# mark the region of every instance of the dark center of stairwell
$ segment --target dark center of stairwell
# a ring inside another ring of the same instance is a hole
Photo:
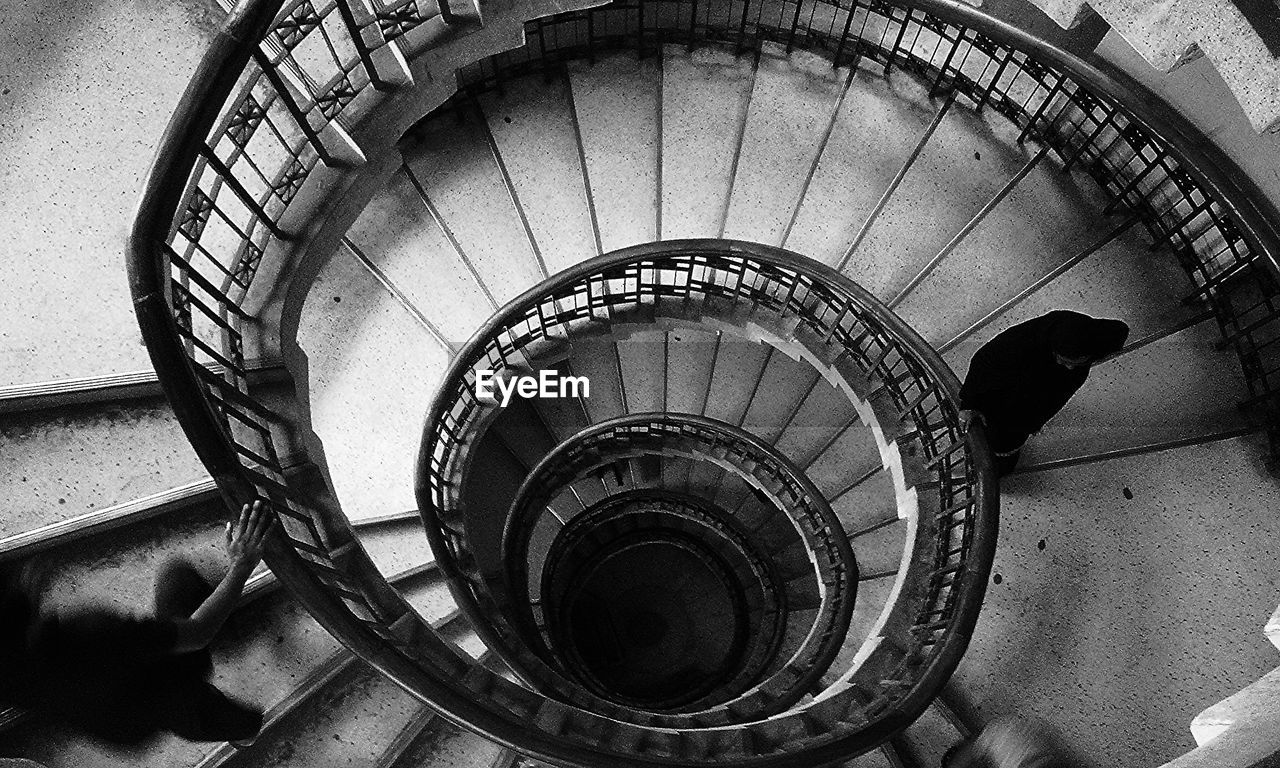
[[[741,662],[740,623],[743,618],[736,594],[712,555],[691,542],[633,541],[600,556],[579,572],[578,587],[566,595],[571,643],[586,672],[607,690],[624,698],[656,703],[683,700],[698,695],[734,671]]]

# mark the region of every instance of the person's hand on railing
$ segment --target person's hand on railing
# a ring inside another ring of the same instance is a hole
[[[274,525],[274,519],[270,516],[261,500],[256,500],[251,504],[244,505],[237,520],[227,523],[225,548],[227,553],[229,570],[241,572],[247,576],[261,561],[265,539]]]
[[[981,412],[970,409],[964,409],[959,412],[960,419],[963,432],[968,433],[972,425],[976,422],[985,425],[985,420]]]

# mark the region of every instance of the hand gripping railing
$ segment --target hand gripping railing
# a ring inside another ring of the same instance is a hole
[[[763,740],[743,739],[718,749],[702,740],[636,732],[587,717],[577,719],[539,697],[505,687],[414,626],[405,607],[363,556],[341,514],[284,481],[274,447],[284,420],[251,397],[245,385],[242,335],[253,319],[241,306],[265,255],[302,226],[296,200],[322,160],[359,161],[341,123],[367,114],[369,92],[397,81],[389,68],[400,56],[390,43],[426,20],[418,2],[318,4],[249,0],[236,8],[202,60],[162,140],[146,184],[128,250],[130,281],[144,340],[179,421],[231,506],[264,495],[282,519],[284,533],[267,554],[273,569],[330,631],[365,658],[435,704],[448,718],[552,763],[586,765],[606,759],[617,765],[687,764],[734,755],[747,765],[798,765],[840,760],[903,727],[941,685],[964,645],[954,643],[896,706],[895,715],[811,749],[796,741],[803,754],[789,757]],[[485,87],[524,70],[554,70],[563,60],[615,46],[654,50],[660,43],[717,41],[748,50],[764,38],[828,52],[841,65],[862,58],[889,67],[907,67],[978,105],[995,109],[1097,179],[1114,201],[1139,213],[1155,236],[1175,249],[1244,365],[1251,404],[1269,408],[1273,452],[1280,456],[1280,339],[1276,281],[1280,244],[1276,210],[1225,154],[1186,119],[1122,73],[1098,61],[1087,62],[958,2],[946,0],[751,2],[713,6],[700,0],[646,0],[529,22],[524,47],[473,64],[459,74],[469,88]],[[332,66],[312,54],[323,34],[333,43]],[[210,375],[203,364],[226,359],[226,375]],[[973,597],[960,613],[977,613]],[[299,50],[298,33],[312,41]]]
[[[804,473],[768,444],[740,428],[704,417],[687,414],[644,413],[622,416],[585,428],[544,457],[525,479],[507,511],[500,551],[506,579],[492,579],[482,586],[483,575],[475,571],[467,574],[473,593],[487,608],[474,623],[501,628],[495,620],[500,614],[508,617],[517,637],[498,637],[498,648],[531,644],[552,665],[555,650],[544,645],[528,600],[529,546],[534,524],[556,494],[566,486],[623,459],[647,455],[683,456],[716,463],[737,474],[765,498],[783,521],[788,521],[812,562],[821,601],[803,643],[775,674],[760,680],[727,702],[661,722],[665,727],[691,727],[701,722],[731,721],[731,713],[741,719],[759,719],[788,708],[813,691],[842,646],[855,604],[858,573],[851,545],[830,505]],[[610,294],[611,306],[623,308],[638,303],[639,295],[625,290]],[[652,721],[652,715],[637,713],[645,721]]]

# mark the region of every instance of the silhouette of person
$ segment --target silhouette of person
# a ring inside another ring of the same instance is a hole
[[[1085,382],[1093,363],[1120,350],[1128,337],[1129,327],[1123,321],[1094,318],[1069,310],[1057,310],[1006,329],[980,348],[973,357],[961,391],[961,408],[980,415],[986,426],[990,448],[996,456],[997,471],[1002,477],[1012,471],[1018,462],[1020,451],[1029,436],[1040,431]]]
[[[251,741],[263,723],[260,711],[230,699],[208,681],[213,666],[207,648],[234,607],[247,580],[261,558],[263,543],[275,524],[260,501],[244,507],[235,523],[228,523],[226,537],[228,569],[218,585],[211,585],[187,561],[171,560],[158,571],[155,584],[155,613],[153,617],[127,616],[101,606],[83,606],[69,611],[43,612],[28,580],[7,574],[0,581],[0,700],[80,729],[114,744],[135,745],[164,729],[194,741]]]

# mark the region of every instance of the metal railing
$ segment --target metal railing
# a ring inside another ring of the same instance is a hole
[[[966,435],[958,414],[958,380],[932,349],[869,293],[828,267],[777,248],[725,240],[685,240],[632,247],[584,262],[535,287],[503,308],[458,353],[432,403],[419,456],[418,497],[430,543],[460,605],[494,649],[514,646],[495,621],[504,606],[491,593],[497,583],[481,572],[465,526],[469,514],[463,490],[473,447],[494,415],[494,408],[477,394],[476,383],[482,372],[517,372],[603,322],[636,320],[667,309],[688,313],[694,306],[703,317],[736,316],[746,312],[773,312],[813,349],[825,349],[888,400],[904,425],[898,449],[919,458],[931,475],[923,493],[934,495],[926,528],[940,532],[932,552],[925,552],[907,568],[927,571],[909,637],[895,638],[902,653],[896,667],[864,687],[848,684],[830,694],[829,708],[858,713],[853,722],[894,711],[898,701],[928,674],[944,681],[949,673],[937,665],[957,662],[977,614],[994,545],[997,497],[980,429]],[[559,468],[562,455],[590,463],[600,454],[595,442],[622,438],[609,421],[580,434],[590,445],[566,444],[543,460],[540,468]],[[658,441],[682,439],[694,417],[668,416],[643,428],[665,432]],[[511,569],[523,566],[519,520],[511,520],[502,554]],[[844,538],[838,522],[820,517],[803,521],[829,537]],[[687,729],[693,723],[673,716],[649,715],[649,723]],[[531,499],[542,486],[536,469],[524,486]],[[803,503],[804,495],[790,495],[778,504]],[[841,719],[829,722],[828,738],[838,730]],[[765,730],[780,727],[773,721],[755,724]],[[570,461],[560,474],[580,469]],[[512,509],[529,502],[521,493]]]
[[[524,645],[540,649],[542,658],[554,667],[555,651],[544,643],[528,598],[529,545],[534,525],[558,491],[618,461],[637,456],[682,456],[715,463],[735,473],[765,498],[782,523],[788,522],[810,561],[820,601],[804,640],[782,667],[726,702],[715,706],[744,720],[762,718],[791,706],[813,690],[843,645],[856,599],[858,571],[851,544],[825,498],[805,475],[775,449],[744,430],[704,417],[687,414],[640,413],[617,417],[586,428],[546,455],[525,479],[505,514],[500,560],[505,567],[505,580],[487,580],[476,570],[464,568],[469,603],[480,607],[472,617],[473,625],[490,627],[498,653]],[[624,310],[637,305],[642,294],[625,291],[610,293],[608,306]],[[701,720],[710,721],[715,713],[708,708],[663,725],[689,727]],[[505,615],[517,636],[509,637],[495,620]],[[442,518],[462,519],[464,510],[440,510]],[[455,562],[476,562],[451,551]],[[549,325],[570,326],[554,317],[546,319]],[[451,483],[456,486],[466,485],[460,474]],[[649,720],[650,714],[637,712],[636,716]],[[672,275],[664,265],[656,264],[665,274]],[[523,667],[517,657],[512,666]]]
[[[779,563],[754,541],[734,513],[702,498],[661,487],[637,487],[602,500],[566,522],[546,552],[541,583],[529,591],[543,648],[565,648],[568,644],[570,620],[564,616],[570,601],[561,597],[573,589],[579,566],[595,557],[602,546],[611,546],[618,537],[631,536],[638,527],[687,533],[705,545],[719,557],[737,581],[735,608],[743,612],[736,623],[734,644],[743,646],[738,670],[676,701],[647,707],[683,713],[699,711],[739,696],[764,672],[780,663],[777,657],[788,630],[787,621],[795,603],[796,590],[783,580],[782,568],[790,563]],[[579,661],[575,669],[590,674]],[[630,707],[640,702],[619,701]],[[817,584],[811,586],[816,600]]]
[[[814,765],[842,760],[905,726],[940,687],[962,651],[972,621],[953,622],[946,633],[954,637],[906,692],[852,734],[844,731],[789,738],[782,722],[754,735],[675,736],[616,724],[573,711],[501,681],[413,622],[411,611],[367,562],[344,520],[284,481],[276,445],[285,440],[286,420],[252,398],[246,383],[244,335],[254,319],[242,306],[265,257],[300,231],[299,193],[324,163],[360,162],[360,154],[345,127],[368,114],[374,91],[397,83],[398,41],[431,20],[424,0],[368,5],[352,0],[315,4],[274,0],[247,0],[236,8],[204,56],[162,140],[133,228],[128,256],[131,288],[145,343],[177,418],[232,509],[254,496],[269,499],[285,530],[266,555],[276,573],[335,636],[402,684],[432,701],[446,717],[529,754],[560,764],[673,765],[728,759],[751,765]],[[1049,143],[1066,163],[1091,173],[1119,206],[1139,212],[1156,239],[1173,247],[1198,287],[1195,298],[1209,302],[1244,367],[1251,405],[1266,408],[1274,450],[1280,455],[1280,313],[1276,279],[1280,248],[1276,210],[1232,162],[1185,119],[1122,73],[1079,58],[952,0],[750,2],[716,5],[701,0],[646,0],[529,22],[525,47],[465,67],[460,81],[470,89],[494,86],[525,70],[552,71],[568,58],[622,46],[651,51],[668,42],[725,44],[746,52],[765,39],[827,52],[840,65],[862,60],[909,69],[976,106],[997,110],[1020,126],[1024,135]],[[976,617],[976,597],[937,606],[952,615]],[[937,466],[960,472],[952,458],[963,446],[953,441]],[[986,541],[967,524],[959,527],[976,547]],[[962,472],[939,487],[957,488]]]

